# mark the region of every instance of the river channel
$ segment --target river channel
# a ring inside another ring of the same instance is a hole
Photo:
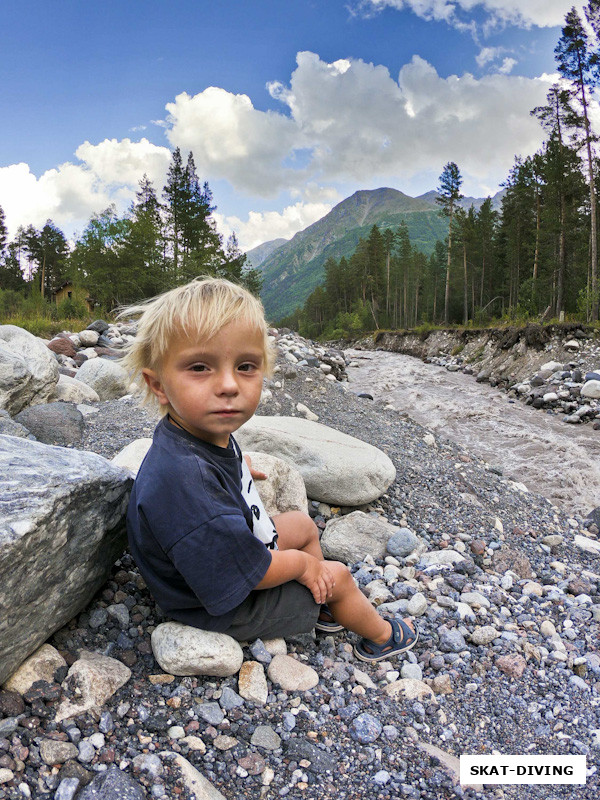
[[[389,404],[436,434],[460,444],[492,465],[501,469],[505,477],[524,484],[532,491],[542,494],[568,514],[579,513],[585,516],[600,504],[600,431],[594,431],[590,424],[572,425],[564,423],[561,415],[550,414],[510,399],[507,394],[460,372],[449,372],[445,368],[428,364],[410,356],[382,351],[352,350],[345,352],[360,365],[348,368],[349,387],[354,393],[366,392],[372,395],[375,402]]]

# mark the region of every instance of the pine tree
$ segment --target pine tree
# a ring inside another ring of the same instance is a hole
[[[5,213],[1,205],[0,208],[0,260],[2,259],[4,252],[8,242],[8,232],[5,219]]]
[[[172,260],[172,272],[176,283],[179,277],[180,250],[182,245],[182,229],[187,203],[186,178],[179,146],[173,153],[167,176],[167,181],[163,191],[167,220],[168,240],[170,244],[170,253]]]
[[[136,202],[132,205],[128,217],[128,225],[125,229],[121,258],[130,265],[132,289],[137,295],[132,300],[153,296],[168,288],[169,284],[164,255],[164,236],[160,205],[153,186],[145,173],[140,182],[140,187],[136,195]]]
[[[42,297],[50,297],[52,291],[57,288],[65,280],[69,248],[66,238],[62,232],[52,221],[48,220],[40,232],[32,226],[28,226],[24,234],[25,244],[30,260],[35,266],[34,272],[38,279],[39,292]]]
[[[590,52],[587,33],[576,9],[572,8],[567,14],[561,37],[555,50],[560,76],[572,83],[571,96],[571,111],[577,116],[576,135],[579,130],[578,145],[586,149],[588,170],[588,181],[590,200],[591,278],[591,292],[592,298],[591,319],[597,321],[599,308],[597,271],[598,261],[597,234],[597,207],[592,143],[594,139],[591,128],[589,109],[591,93],[598,83],[594,67],[595,61]],[[594,25],[597,20],[596,8],[597,4],[590,4],[590,20]]]
[[[452,254],[452,244],[453,218],[455,209],[457,202],[464,196],[459,192],[463,181],[458,166],[453,162],[447,162],[440,177],[440,185],[437,189],[439,196],[436,200],[442,207],[442,214],[449,218],[447,264],[444,309],[444,324],[448,325],[449,319],[450,285]]]

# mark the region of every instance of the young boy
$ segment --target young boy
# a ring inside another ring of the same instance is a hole
[[[157,402],[163,417],[156,429],[152,445],[138,473],[128,509],[128,534],[132,554],[155,600],[167,614],[180,622],[207,630],[224,632],[241,641],[290,635],[311,630],[335,631],[347,628],[363,637],[353,650],[364,661],[380,661],[413,648],[419,638],[415,628],[405,620],[385,621],[359,590],[345,564],[324,560],[316,527],[308,516],[300,512],[279,513],[265,529],[265,510],[245,499],[251,483],[247,471],[242,486],[242,456],[232,434],[253,415],[260,400],[264,374],[270,374],[272,358],[262,304],[246,290],[223,279],[199,279],[127,310],[128,314],[141,312],[137,335],[124,360],[125,366],[137,377],[143,376],[147,399]]]

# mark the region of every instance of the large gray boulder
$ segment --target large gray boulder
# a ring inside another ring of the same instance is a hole
[[[239,429],[235,435],[243,451],[255,450],[273,455],[286,461],[296,468],[303,477],[308,498],[335,505],[358,506],[371,502],[383,494],[395,478],[395,468],[389,457],[378,448],[319,423],[295,417],[281,417],[255,416]]]
[[[1,325],[0,330],[0,406],[12,415],[29,405],[45,402],[53,395],[59,374],[56,358],[41,340],[21,328],[11,325]]]
[[[102,358],[93,358],[83,363],[77,374],[77,379],[94,389],[101,400],[117,399],[127,394],[129,390],[130,380],[127,372],[118,363]]]
[[[368,555],[378,559],[383,559],[387,554],[387,546],[390,539],[399,529],[385,520],[368,515],[360,511],[356,511],[347,515],[335,518],[328,521],[321,539],[321,546],[325,557],[348,564],[352,564],[363,560]]]
[[[42,405],[37,405],[28,407],[15,416],[15,422],[23,426],[34,435],[37,440],[43,443],[66,447],[76,446],[80,443],[85,426],[83,415],[73,404],[64,402],[53,402]]]
[[[111,567],[125,546],[124,518],[131,485],[130,475],[96,454],[45,445],[38,442],[0,435],[0,496],[1,500],[0,541],[0,684],[55,631],[75,616],[90,600],[107,578]]]

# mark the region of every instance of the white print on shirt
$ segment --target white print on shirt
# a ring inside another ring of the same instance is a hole
[[[250,473],[247,463],[240,455],[242,467],[242,495],[252,513],[253,523],[253,532],[254,536],[264,543],[268,549],[277,549],[277,539],[278,535],[274,525],[263,504]]]

